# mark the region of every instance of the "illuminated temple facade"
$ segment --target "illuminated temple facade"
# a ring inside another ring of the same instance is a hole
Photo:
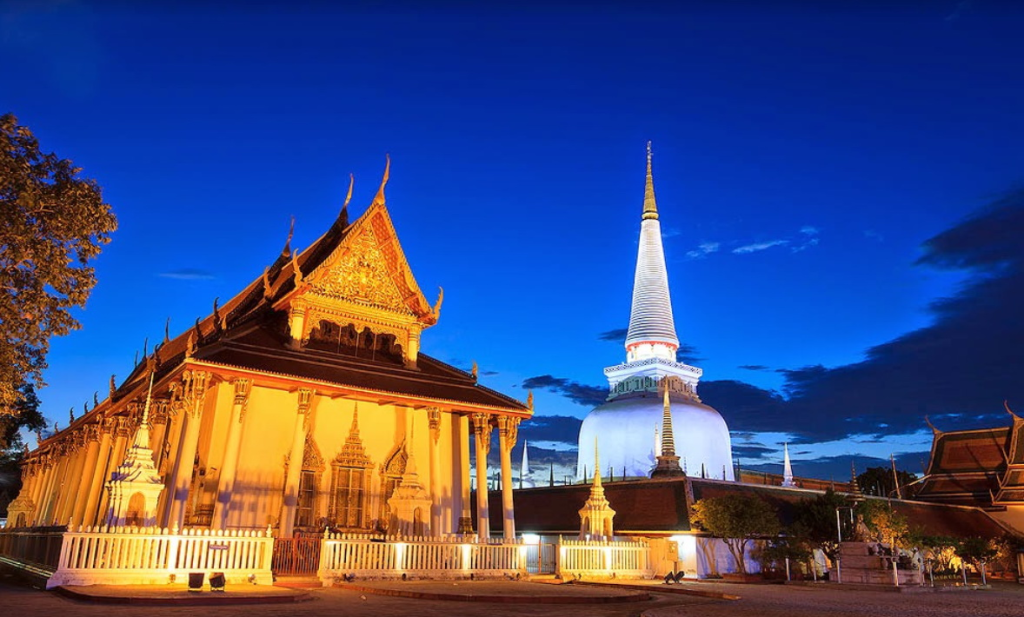
[[[717,411],[701,402],[696,389],[703,370],[675,360],[679,344],[674,323],[658,211],[654,192],[650,147],[648,143],[647,167],[639,246],[628,331],[625,344],[627,362],[604,369],[611,389],[607,401],[591,411],[583,421],[579,434],[577,477],[584,480],[595,471],[586,467],[595,461],[595,446],[599,449],[602,468],[627,478],[647,478],[659,462],[661,440],[657,435],[665,421],[665,406],[670,409],[669,424],[674,427],[675,456],[679,457],[683,471],[689,475],[734,480],[730,434],[725,421]]]
[[[489,534],[488,508],[474,521],[471,506],[471,449],[476,456],[477,498],[487,503],[487,457],[494,435],[501,455],[502,528],[506,537],[514,537],[511,459],[520,421],[532,415],[530,406],[478,384],[476,377],[420,352],[420,334],[438,321],[443,292],[432,305],[418,287],[401,248],[384,198],[387,170],[376,197],[358,220],[348,223],[348,199],[330,229],[304,251],[291,251],[289,240],[279,257],[238,294],[174,339],[168,336],[118,385],[112,376],[108,398],[39,445],[23,463],[24,489],[10,507],[11,526],[114,524],[221,530],[272,529],[275,537],[325,530],[396,533],[423,536],[457,533]]]

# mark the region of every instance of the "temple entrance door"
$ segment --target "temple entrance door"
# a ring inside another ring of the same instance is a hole
[[[321,542],[323,538],[323,533],[307,535],[297,535],[291,538],[275,538],[272,565],[272,571],[275,576],[315,576],[319,568]]]

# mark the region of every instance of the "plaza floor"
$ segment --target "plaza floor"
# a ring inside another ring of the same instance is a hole
[[[739,596],[739,600],[726,600],[670,593],[651,585],[650,600],[577,604],[523,603],[514,604],[480,601],[433,600],[381,595],[344,587],[309,590],[309,601],[287,604],[224,605],[216,608],[218,617],[355,616],[386,617],[409,615],[427,617],[457,615],[461,617],[497,617],[505,615],[556,615],[568,617],[717,617],[800,617],[804,616],[909,617],[953,616],[1018,617],[1024,614],[1024,586],[1013,583],[997,583],[989,590],[960,590],[928,593],[896,594],[883,591],[841,590],[826,586],[807,586],[712,584],[704,583],[691,586],[702,591],[716,591]],[[119,617],[123,615],[144,615],[156,617],[194,613],[196,607],[109,605],[73,599],[37,589],[4,576],[0,581],[0,605],[4,614],[28,617],[50,615],[65,617]],[[479,595],[506,594],[522,596],[532,594],[570,596],[589,593],[573,585],[545,585],[517,582],[489,582],[470,589]],[[389,589],[439,590],[462,587],[451,582],[432,584],[395,582],[384,586]],[[622,593],[626,590],[609,589],[605,594]]]

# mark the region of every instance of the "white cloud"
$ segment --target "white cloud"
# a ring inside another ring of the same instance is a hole
[[[799,231],[803,234],[810,236],[814,236],[819,234],[819,229],[813,226],[809,225],[804,225]]]
[[[819,238],[813,237],[806,242],[800,245],[794,246],[791,248],[791,252],[796,253],[805,250],[810,247],[819,245]]]
[[[778,246],[789,244],[790,240],[773,240],[764,242],[756,243],[743,246],[733,249],[732,253],[737,254],[747,254],[766,250]]]
[[[694,259],[702,258],[711,253],[719,251],[720,247],[720,243],[716,242],[706,242],[700,244],[697,249],[687,252],[687,257]]]

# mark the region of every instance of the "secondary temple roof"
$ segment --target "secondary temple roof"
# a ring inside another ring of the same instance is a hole
[[[742,494],[755,496],[775,507],[784,523],[793,522],[795,504],[802,500],[815,498],[824,491],[771,486],[766,486],[697,478],[674,478],[670,479],[604,482],[605,495],[616,514],[614,522],[617,535],[656,533],[672,534],[691,531],[689,513],[691,504],[703,498]],[[590,484],[515,490],[517,528],[527,533],[550,534],[577,534],[580,526],[578,510],[589,496]],[[990,538],[1000,537],[1006,530],[980,508],[899,500],[891,500],[892,507],[914,525],[932,534],[958,537],[975,536]],[[491,493],[491,520],[500,525],[500,494]]]

